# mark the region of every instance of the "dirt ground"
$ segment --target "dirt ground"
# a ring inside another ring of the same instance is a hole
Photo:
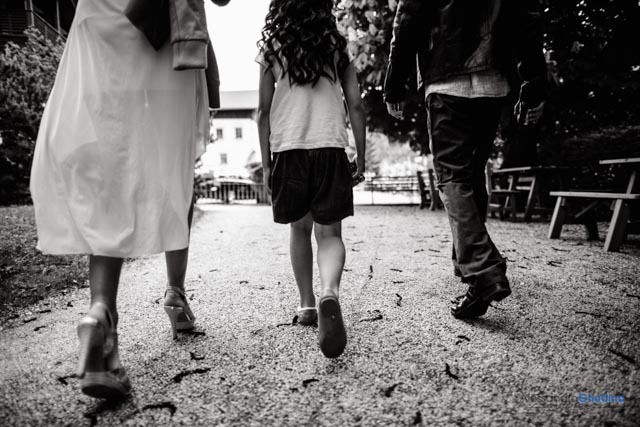
[[[547,426],[636,426],[640,415],[639,391],[640,335],[640,246],[635,239],[619,253],[604,253],[601,242],[587,242],[580,227],[568,226],[561,240],[547,240],[548,224],[490,220],[488,226],[498,247],[507,258],[513,294],[478,320],[458,321],[449,314],[450,301],[466,289],[452,275],[450,260],[450,232],[445,214],[408,207],[357,206],[355,216],[344,221],[343,230],[347,251],[341,297],[349,341],[345,353],[335,361],[324,358],[317,347],[317,328],[292,324],[298,300],[288,257],[288,227],[273,224],[269,207],[205,205],[193,232],[187,290],[197,321],[197,330],[172,341],[168,322],[160,304],[165,281],[163,255],[139,259],[125,265],[119,298],[121,357],[135,387],[131,399],[115,404],[95,401],[80,394],[74,372],[77,354],[75,324],[88,306],[88,289],[82,287],[50,297],[21,311],[0,330],[0,419],[12,426],[48,425],[135,426],[153,425],[296,426],[358,426],[437,425],[478,426],[526,425]]]

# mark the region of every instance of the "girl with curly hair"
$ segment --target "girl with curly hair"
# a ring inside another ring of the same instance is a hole
[[[365,170],[365,118],[355,69],[350,59],[344,37],[339,32],[332,12],[333,0],[272,0],[259,43],[260,51],[257,60],[260,66],[258,125],[264,170],[265,185],[272,195],[274,222],[291,225],[290,253],[294,276],[300,293],[299,324],[318,324],[320,349],[326,357],[338,357],[344,350],[347,339],[338,298],[340,281],[345,259],[345,249],[341,235],[341,220],[353,214],[352,184]],[[317,259],[322,287],[317,308],[312,284],[313,262],[311,234],[314,229],[318,248]],[[357,173],[353,175],[344,148],[348,145],[345,100],[355,140]]]

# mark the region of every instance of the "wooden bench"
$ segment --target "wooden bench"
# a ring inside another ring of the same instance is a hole
[[[568,199],[589,199],[593,201],[573,217],[574,221],[586,225],[588,239],[595,240],[599,239],[594,209],[602,201],[613,201],[613,212],[604,246],[604,251],[618,251],[629,231],[628,227],[630,212],[630,203],[640,200],[640,194],[636,193],[638,168],[640,170],[640,157],[632,159],[613,159],[600,161],[600,165],[629,165],[633,167],[625,192],[567,191],[560,191],[550,192],[551,196],[557,197],[556,203],[549,230],[549,238],[556,239],[560,237],[562,228],[567,219],[566,205]]]
[[[497,211],[501,220],[508,216],[515,220],[517,217],[517,213],[516,196],[521,193],[519,190],[497,189],[491,188],[488,193],[489,199],[488,206],[488,210],[490,214]]]
[[[526,203],[524,207],[524,221],[530,221],[534,213],[542,213],[547,214],[551,212],[551,209],[540,206],[540,181],[543,176],[556,176],[561,181],[563,176],[574,169],[573,168],[554,166],[526,166],[510,168],[498,169],[494,171],[487,169],[487,187],[490,198],[489,201],[489,212],[499,211],[502,219],[505,212],[515,220],[517,213],[516,197],[520,195],[526,195]],[[506,176],[508,180],[508,188],[504,189],[499,189],[495,188],[493,181],[494,176]]]

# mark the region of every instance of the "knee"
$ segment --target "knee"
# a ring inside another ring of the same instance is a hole
[[[291,230],[292,232],[306,235],[310,235],[312,231],[313,227],[313,222],[309,221],[302,220],[291,223]]]
[[[435,168],[438,183],[441,184],[457,183],[458,184],[471,184],[474,180],[473,175],[469,169],[464,167],[454,167],[440,166]]]
[[[317,240],[320,241],[329,238],[341,238],[341,223],[339,222],[334,224],[328,225],[316,224],[315,229],[315,235]]]

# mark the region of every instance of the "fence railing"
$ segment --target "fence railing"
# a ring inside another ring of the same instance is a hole
[[[54,40],[58,38],[63,36],[55,27],[48,22],[42,17],[36,13],[32,11],[28,11],[28,13],[31,13],[33,17],[33,23],[34,27],[40,31],[44,36],[46,38],[50,40]]]
[[[396,192],[406,192],[411,193],[415,192],[418,193],[419,189],[417,175],[415,176],[388,176],[370,177],[366,179],[363,184],[364,190],[369,191]]]
[[[395,205],[418,205],[425,202],[421,200],[421,192],[417,175],[415,176],[399,176],[369,177],[360,185],[354,188],[354,203],[362,205]],[[194,187],[196,198],[202,201],[213,203],[239,203],[270,204],[270,199],[262,183],[257,183],[247,179],[206,179],[197,181]]]
[[[361,184],[354,188],[354,203],[360,205],[423,205],[432,198],[427,188],[421,190],[417,175],[414,176],[391,176],[369,177]],[[222,179],[206,179],[195,182],[194,190],[196,199],[211,203],[228,203],[270,204],[271,202],[263,184],[246,179],[220,178]]]
[[[420,188],[417,175],[413,176],[383,176],[367,177],[364,182],[354,189],[354,202],[357,204],[378,205],[397,205],[407,204],[412,205],[421,203],[421,199]]]
[[[24,32],[31,24],[37,29],[48,39],[53,40],[59,37],[65,37],[57,29],[36,12],[32,10],[5,10],[0,16],[0,34],[15,37],[24,37]]]
[[[246,203],[269,204],[270,199],[263,184],[254,182],[250,180],[218,180],[214,179],[212,180],[204,180],[196,183],[194,190],[197,199],[204,199],[209,202],[226,203]]]

